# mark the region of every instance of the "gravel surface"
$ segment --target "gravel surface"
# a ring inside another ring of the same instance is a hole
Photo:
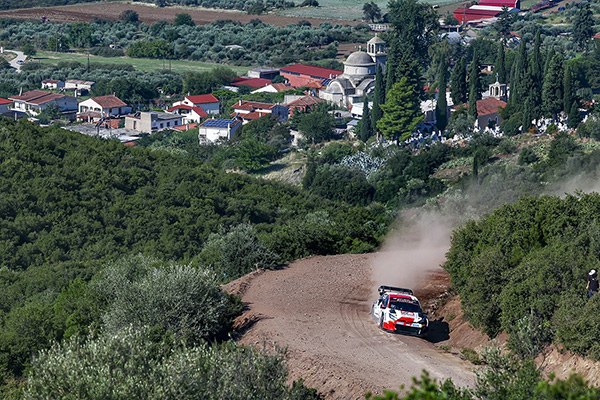
[[[439,349],[434,343],[448,339],[448,325],[442,321],[434,321],[429,341],[409,336],[386,333],[380,330],[370,315],[370,307],[377,294],[373,288],[384,282],[372,282],[372,265],[376,254],[311,257],[293,262],[284,269],[273,271],[258,271],[228,284],[225,289],[241,296],[246,308],[245,313],[235,322],[240,333],[239,342],[243,344],[268,347],[274,344],[287,350],[290,381],[302,378],[308,386],[317,388],[327,399],[363,399],[366,392],[381,393],[383,389],[399,390],[400,385],[410,386],[413,376],[419,376],[424,368],[436,379],[452,378],[455,384],[462,386],[473,386],[475,380],[471,364]],[[414,288],[425,308],[444,293],[448,285],[448,275],[439,269],[428,273],[427,284]]]

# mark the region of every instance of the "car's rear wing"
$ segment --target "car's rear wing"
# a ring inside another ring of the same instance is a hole
[[[378,289],[379,294],[380,296],[385,295],[383,294],[387,292],[391,292],[402,293],[412,295],[414,294],[412,290],[411,289],[388,286],[381,285]]]

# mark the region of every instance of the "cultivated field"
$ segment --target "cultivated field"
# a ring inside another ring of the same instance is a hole
[[[320,7],[309,7],[295,8],[278,11],[279,15],[293,16],[307,19],[308,18],[340,19],[343,20],[354,20],[358,22],[363,18],[363,13],[362,9],[363,5],[368,0],[318,0]],[[448,5],[455,4],[452,9],[456,9],[460,3],[455,0],[421,0],[422,2],[434,5]],[[381,9],[384,14],[387,10],[388,0],[373,0]]]
[[[245,13],[223,10],[206,9],[195,7],[169,7],[159,8],[149,5],[145,5],[138,3],[133,4],[121,2],[100,2],[84,4],[43,8],[0,11],[0,18],[16,18],[40,20],[44,16],[55,22],[69,23],[82,21],[89,22],[97,17],[116,21],[124,10],[133,10],[137,12],[141,21],[148,24],[161,20],[173,23],[176,14],[188,12],[196,24],[203,25],[219,20],[229,19],[247,23],[254,19],[258,18],[266,23],[277,26],[284,26],[298,22],[299,18],[271,14],[255,15],[249,15]],[[333,13],[326,19],[302,17],[307,20],[314,26],[318,26],[321,22],[329,22],[333,19],[340,20],[339,13]],[[336,22],[353,25],[357,24],[357,21],[347,21],[341,20]]]
[[[190,61],[166,60],[146,59],[142,59],[126,57],[120,57],[108,58],[90,55],[90,63],[125,64],[129,64],[133,65],[135,69],[146,72],[150,71],[167,69],[179,73],[207,71],[221,64],[215,64]],[[87,62],[87,55],[78,53],[37,52],[33,60],[46,64],[51,64],[55,65],[61,62],[78,62],[85,65]],[[225,65],[240,75],[245,75],[250,67],[240,67]]]

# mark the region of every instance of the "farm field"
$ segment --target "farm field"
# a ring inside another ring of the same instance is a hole
[[[207,71],[222,64],[214,64],[191,61],[186,61],[172,60],[169,66],[169,60],[164,60],[148,59],[144,59],[125,57],[118,57],[110,58],[90,55],[90,62],[95,63],[118,64],[122,65],[127,64],[133,65],[135,69],[146,72],[171,68],[172,71],[179,73]],[[87,54],[76,53],[37,52],[36,56],[32,58],[40,63],[57,65],[60,62],[78,62],[85,65],[87,62]],[[226,65],[240,75],[246,74],[250,67],[239,67]]]
[[[0,18],[15,18],[39,20],[44,16],[52,22],[70,23],[75,22],[89,22],[96,18],[116,20],[124,10],[133,10],[138,13],[140,21],[149,24],[161,20],[173,23],[176,15],[180,13],[188,13],[197,25],[205,25],[220,20],[230,19],[239,21],[245,24],[257,18],[266,23],[277,26],[285,26],[299,22],[299,18],[272,14],[254,15],[249,15],[245,13],[226,10],[207,9],[196,7],[170,7],[158,8],[154,6],[137,3],[111,2],[98,2],[65,6],[41,8],[12,10],[0,11]],[[335,12],[323,19],[303,17],[302,19],[307,19],[314,27],[324,22],[329,22],[333,19],[340,20],[339,13]],[[342,24],[355,25],[359,22],[349,20],[345,21],[341,20]],[[350,0],[357,4],[359,0]]]
[[[363,13],[362,9],[363,5],[368,0],[319,0],[320,7],[309,7],[295,8],[278,11],[277,14],[302,18],[314,18],[335,19],[355,21],[360,21],[363,17]],[[434,5],[446,6],[453,5],[452,10],[456,9],[460,3],[455,0],[421,0],[422,2]],[[381,9],[384,14],[387,10],[388,0],[373,0]]]

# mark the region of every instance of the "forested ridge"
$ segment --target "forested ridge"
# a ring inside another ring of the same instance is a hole
[[[382,208],[353,207],[305,194],[298,188],[241,175],[222,172],[189,157],[182,157],[161,151],[127,147],[116,141],[101,140],[57,128],[43,128],[23,120],[16,123],[5,118],[0,124],[0,266],[0,286],[3,294],[0,303],[0,373],[6,384],[27,371],[33,355],[56,340],[83,337],[92,331],[111,331],[115,321],[138,321],[140,329],[148,325],[160,329],[159,338],[177,331],[179,324],[193,318],[187,314],[162,321],[155,321],[156,309],[139,316],[144,304],[182,303],[172,298],[185,284],[172,283],[172,290],[158,290],[173,278],[188,282],[195,274],[189,268],[207,270],[199,279],[208,285],[198,292],[211,294],[199,297],[208,301],[218,295],[210,287],[261,267],[273,268],[285,261],[313,254],[369,251],[379,244],[391,220],[390,215]],[[195,307],[203,312],[199,323],[206,334],[190,334],[188,326],[178,337],[197,340],[214,338],[223,333],[239,308],[234,299],[225,299]],[[178,265],[190,265],[179,275],[175,274],[151,284],[154,276]],[[128,294],[119,288],[131,281],[130,289],[142,303],[133,309],[127,308],[134,299],[123,300]],[[99,290],[112,282],[119,282],[110,293]],[[111,279],[104,273],[110,265],[116,265]],[[163,296],[168,300],[150,301],[152,296]],[[87,286],[90,279],[94,282],[104,279],[104,283]],[[117,323],[117,334],[127,327]],[[207,323],[205,315],[216,315]]]

